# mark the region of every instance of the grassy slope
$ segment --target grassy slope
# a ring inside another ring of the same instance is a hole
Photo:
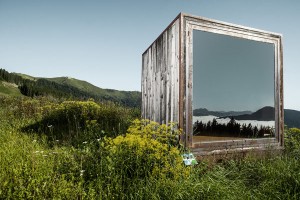
[[[85,91],[94,94],[106,94],[110,93],[108,91],[115,91],[113,90],[107,90],[100,88],[97,87],[85,81],[80,80],[68,77],[58,77],[54,78],[46,78],[46,79],[60,84],[72,86],[77,88],[83,91]]]
[[[64,85],[72,86],[81,90],[85,92],[87,92],[93,95],[103,97],[111,97],[117,100],[117,99],[121,100],[129,99],[133,99],[137,102],[140,101],[140,92],[136,91],[122,91],[110,89],[103,89],[95,86],[88,82],[68,77],[58,77],[54,78],[45,78],[48,80]]]
[[[137,92],[119,91],[118,90],[108,89],[103,89],[95,86],[88,82],[72,78],[68,77],[58,77],[54,78],[45,78],[48,80],[53,81],[60,84],[72,86],[84,91],[94,94],[100,94],[116,96],[125,97],[126,93],[139,93]]]
[[[0,95],[9,96],[22,96],[22,95],[17,87],[17,85],[10,83],[2,81],[0,81]]]
[[[20,73],[13,73],[20,76],[25,79],[33,80],[34,81],[38,79],[38,78],[28,75]]]

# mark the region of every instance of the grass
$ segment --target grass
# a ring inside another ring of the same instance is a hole
[[[19,90],[17,86],[14,84],[9,83],[2,81],[0,81],[0,95],[5,96],[22,96],[22,95]]]
[[[36,78],[25,74],[19,73],[13,73],[20,76],[25,79],[29,79],[30,80],[35,81],[38,79]]]
[[[0,97],[0,199],[300,199],[300,175],[299,146],[300,142],[299,129],[290,129],[286,131],[286,150],[283,155],[257,159],[250,156],[242,160],[229,160],[216,164],[209,163],[202,161],[196,167],[184,167],[180,160],[180,149],[177,149],[171,138],[166,137],[173,129],[155,124],[146,125],[136,120],[128,130],[126,135],[122,130],[115,135],[101,133],[102,127],[97,126],[93,129],[86,124],[81,124],[81,129],[72,129],[83,140],[73,137],[51,138],[51,131],[42,131],[42,129],[33,129],[28,132],[23,132],[24,127],[34,124],[43,124],[48,116],[61,116],[54,110],[60,110],[64,114],[69,110],[75,109],[71,106],[62,109],[63,102],[46,99],[38,99],[10,98]],[[112,114],[120,108],[107,106],[106,115],[112,117],[100,120],[113,120],[116,116]],[[82,112],[83,116],[88,116],[97,121],[102,111],[98,110],[95,115],[84,115],[90,112]],[[75,105],[85,105],[90,102],[75,102]],[[159,137],[154,140],[151,136],[152,132]],[[129,118],[131,115],[129,111],[123,116]],[[99,108],[92,103],[90,109]],[[123,123],[124,127],[114,127],[123,130],[127,125]],[[50,124],[57,127],[62,124]]]

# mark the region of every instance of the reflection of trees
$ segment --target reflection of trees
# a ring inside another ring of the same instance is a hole
[[[224,136],[245,137],[255,137],[274,136],[274,132],[272,128],[268,126],[262,126],[262,124],[259,128],[256,126],[253,127],[251,123],[247,124],[242,124],[242,125],[236,122],[234,118],[231,118],[229,122],[227,124],[223,123],[223,124],[216,122],[218,121],[214,118],[212,121],[208,121],[206,124],[201,121],[196,121],[194,124],[194,135],[201,135],[220,136]]]

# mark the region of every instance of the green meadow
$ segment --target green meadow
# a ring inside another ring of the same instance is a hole
[[[0,96],[0,199],[300,199],[300,130],[295,128],[287,129],[285,133],[285,149],[282,155],[270,155],[263,158],[255,158],[250,155],[243,159],[225,160],[219,163],[211,163],[207,161],[200,161],[198,165],[191,167],[184,166],[181,158],[182,148],[176,139],[180,131],[173,128],[177,124],[163,125],[139,119],[140,111],[135,108],[130,108],[108,102],[102,103],[92,101],[65,101],[52,98],[41,97],[37,98]]]

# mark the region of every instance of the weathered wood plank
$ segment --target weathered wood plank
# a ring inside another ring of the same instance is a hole
[[[179,113],[178,112],[179,90],[179,62],[177,55],[179,55],[179,20],[175,20],[160,36],[145,52],[143,55],[142,80],[142,85],[141,89],[143,94],[142,99],[142,117],[148,119],[162,123],[167,123],[170,121],[178,122]]]

